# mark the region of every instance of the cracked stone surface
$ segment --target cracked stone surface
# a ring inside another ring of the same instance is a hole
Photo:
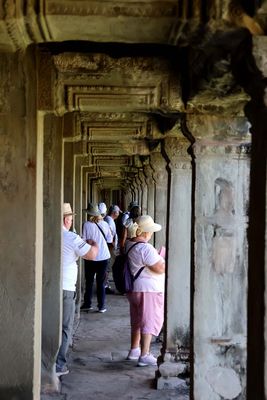
[[[189,388],[184,381],[178,389],[155,390],[155,367],[136,367],[137,361],[125,361],[129,349],[130,331],[128,303],[126,297],[117,294],[107,295],[106,300],[107,313],[102,314],[95,312],[81,313],[81,318],[74,334],[73,345],[69,352],[69,374],[61,377],[61,393],[56,395],[43,395],[40,400],[110,400],[114,399],[133,400],[189,400]],[[157,357],[160,353],[161,344],[154,339],[151,348],[152,353]]]

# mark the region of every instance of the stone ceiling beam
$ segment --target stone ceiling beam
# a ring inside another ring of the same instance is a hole
[[[79,0],[50,0],[28,1],[18,0],[14,1],[2,0],[0,4],[0,51],[8,51],[25,50],[28,45],[32,43],[72,41],[84,41],[108,43],[136,43],[186,45],[193,39],[200,28],[208,25],[215,30],[227,23],[230,27],[241,26],[246,26],[252,34],[262,34],[266,20],[266,10],[260,10],[261,13],[255,21],[249,14],[254,14],[259,6],[258,0],[251,0],[251,5],[249,10],[240,7],[241,2],[235,1],[237,12],[230,12],[233,1],[227,0],[216,1],[209,3],[203,0],[192,2],[189,7],[187,2],[172,0],[159,1],[153,0],[117,0],[89,0],[85,1]]]

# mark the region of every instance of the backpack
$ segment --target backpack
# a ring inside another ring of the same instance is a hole
[[[122,294],[124,294],[133,290],[134,281],[138,278],[145,266],[141,267],[135,275],[135,276],[132,275],[129,264],[128,254],[131,249],[139,243],[146,243],[144,242],[135,242],[129,249],[126,254],[121,254],[116,257],[112,269],[113,277],[115,286],[118,291]]]

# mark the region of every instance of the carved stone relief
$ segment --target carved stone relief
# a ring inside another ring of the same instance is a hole
[[[234,272],[236,253],[236,238],[235,227],[236,223],[235,219],[234,196],[233,187],[232,183],[222,178],[217,178],[214,183],[215,197],[215,210],[213,215],[207,218],[208,222],[213,225],[214,231],[214,235],[212,241],[212,263],[215,270],[218,274],[230,273]]]
[[[95,111],[101,108],[104,110],[115,110],[118,108],[122,108],[130,110],[146,110],[152,107],[160,107],[159,100],[159,94],[160,88],[156,86],[139,86],[133,87],[125,85],[126,86],[94,85],[89,85],[85,86],[69,86],[66,88],[67,94],[67,110],[72,111],[76,110],[83,111],[90,110]]]
[[[97,2],[99,1],[92,1],[86,2],[82,1],[68,2],[64,2],[53,0],[47,0],[45,4],[46,5],[45,14],[56,15],[62,14],[67,15],[78,15],[82,16],[86,15],[95,16],[103,15],[101,16],[117,17],[117,15],[135,17],[171,17],[177,14],[178,8],[177,2],[173,0],[171,1],[156,4],[156,7],[154,1],[150,1],[139,3],[135,1],[117,1],[113,2],[105,1]]]
[[[170,162],[169,163],[171,169],[190,169],[192,168],[191,163],[191,158],[188,153],[188,149],[190,145],[189,141],[187,140],[181,135],[180,137],[174,137],[166,138],[164,141],[164,149]]]

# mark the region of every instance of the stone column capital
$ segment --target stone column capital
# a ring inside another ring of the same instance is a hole
[[[179,137],[170,137],[165,139],[164,144],[164,149],[169,161],[169,165],[171,169],[191,169],[191,158],[189,154],[188,153],[188,149],[191,144],[189,142],[185,137],[177,138]]]
[[[151,185],[149,184],[154,184],[153,174],[153,170],[150,164],[149,165],[148,163],[144,165],[143,169],[147,183],[147,184]]]

